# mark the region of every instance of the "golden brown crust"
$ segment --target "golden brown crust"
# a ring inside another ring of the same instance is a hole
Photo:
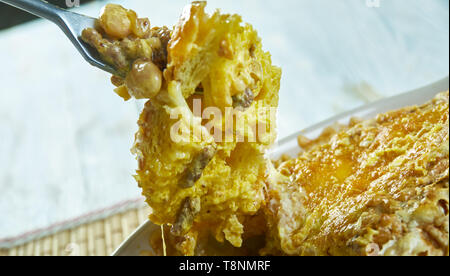
[[[410,107],[378,115],[376,119],[358,123],[335,134],[326,142],[319,139],[318,145],[312,147],[297,158],[282,164],[279,169],[284,180],[272,185],[269,192],[270,196],[269,212],[274,233],[278,237],[279,247],[274,249],[293,255],[444,255],[448,254],[448,177],[449,169],[448,130],[449,126],[448,91],[436,97],[431,103],[418,107]]]
[[[174,29],[174,31],[168,46],[168,52],[170,52],[169,63],[173,68],[180,68],[190,55],[191,57],[191,52],[196,45],[202,38],[200,34],[205,33],[204,29],[208,27],[207,21],[209,17],[205,12],[206,2],[202,1],[197,1],[185,7],[179,20]]]
[[[168,45],[168,65],[164,75],[167,81],[175,80],[180,82],[183,95],[186,99],[193,94],[200,85],[204,97],[205,105],[223,108],[235,106],[238,101],[245,106],[250,106],[254,99],[265,99],[266,104],[275,107],[278,101],[279,82],[281,75],[281,70],[271,64],[270,54],[263,51],[260,39],[255,31],[249,24],[243,24],[240,16],[236,15],[221,14],[217,11],[209,16],[204,10],[207,2],[199,1],[193,3],[185,8],[179,21],[175,27],[170,41]]]

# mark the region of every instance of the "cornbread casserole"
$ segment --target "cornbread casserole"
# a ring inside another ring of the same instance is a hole
[[[270,228],[269,240],[265,252],[273,254],[277,252],[290,255],[448,255],[449,234],[448,230],[449,170],[449,92],[440,94],[431,102],[419,107],[414,106],[378,115],[375,119],[361,122],[354,121],[347,127],[334,134],[328,130],[314,142],[300,136],[299,145],[306,149],[299,157],[282,163],[274,174],[276,181],[269,181],[266,213]]]
[[[276,167],[264,155],[275,139],[274,131],[257,131],[252,126],[261,125],[273,130],[275,121],[273,114],[260,110],[277,107],[281,70],[271,64],[270,54],[262,50],[261,42],[251,25],[243,24],[239,15],[223,15],[217,11],[211,15],[204,13],[206,2],[195,2],[185,8],[179,21],[172,30],[166,27],[150,27],[149,19],[140,19],[134,12],[117,5],[107,5],[100,16],[98,28],[83,31],[83,39],[97,49],[104,59],[120,70],[122,76],[112,76],[112,82],[116,87],[115,92],[126,100],[132,97],[148,100],[138,122],[139,126],[133,151],[137,157],[139,166],[135,177],[152,209],[149,220],[164,227],[169,254],[202,255],[212,238],[225,246],[215,246],[225,254],[310,255],[448,255],[448,169],[449,165],[448,130],[448,92],[440,94],[431,102],[419,107],[410,107],[380,115],[376,119],[360,122],[353,120],[349,126],[326,132],[314,141],[299,136],[299,144],[304,150],[297,158],[275,162]],[[207,111],[212,108],[226,114],[232,108],[234,117],[244,120],[247,124],[234,123],[228,126],[225,118],[211,122]],[[161,243],[160,232],[151,238],[154,247]],[[222,139],[230,134],[232,139]]]

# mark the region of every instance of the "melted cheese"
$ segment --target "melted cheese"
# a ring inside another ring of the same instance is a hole
[[[411,107],[378,115],[376,119],[362,122],[336,133],[329,139],[303,153],[297,158],[284,163],[278,168],[283,178],[270,186],[270,208],[274,233],[279,240],[278,250],[290,255],[365,255],[373,252],[373,248],[379,248],[379,254],[394,255],[416,255],[420,254],[441,255],[448,254],[448,211],[449,135],[448,92],[440,95],[430,103],[419,107]]]

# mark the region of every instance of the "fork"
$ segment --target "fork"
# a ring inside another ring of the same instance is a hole
[[[94,28],[96,23],[97,19],[65,10],[56,6],[40,0],[0,0],[0,1],[35,15],[49,20],[56,24],[61,29],[74,45],[86,61],[92,65],[112,74],[121,76],[123,74],[120,73],[112,66],[103,61],[96,49],[84,42],[81,38],[82,31],[86,28]]]

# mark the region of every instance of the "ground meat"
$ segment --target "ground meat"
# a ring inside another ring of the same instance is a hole
[[[232,97],[233,103],[233,107],[236,108],[241,108],[245,109],[250,107],[254,100],[254,95],[250,88],[246,88],[244,92],[238,95],[236,95]]]
[[[166,27],[158,28],[160,27],[151,29],[151,34],[146,36],[145,38],[141,38],[131,35],[122,39],[115,39],[106,38],[102,36],[103,31],[90,28],[83,30],[82,39],[97,50],[105,62],[106,62],[112,65],[120,72],[126,75],[134,61],[139,58],[146,58],[154,63],[162,72],[167,66],[167,46],[170,39],[170,30]]]
[[[199,180],[201,176],[203,171],[209,163],[213,157],[215,153],[214,147],[206,147],[195,157],[189,166],[186,170],[182,179],[180,182],[180,187],[185,188],[189,188],[193,186]]]
[[[191,228],[194,221],[195,217],[200,211],[201,208],[200,203],[200,198],[196,197],[197,198],[191,198],[187,197],[184,201],[179,212],[176,220],[171,230],[175,236],[183,236]]]
[[[169,29],[167,27],[163,27],[161,28],[157,27],[152,29],[152,36],[157,37],[159,38],[161,43],[161,47],[157,49],[154,49],[153,53],[152,54],[152,59],[153,63],[157,65],[161,71],[165,71],[163,70],[166,69],[167,65],[167,48],[170,38],[171,33]]]
[[[108,40],[103,38],[101,34],[97,30],[90,28],[83,30],[82,35],[82,39],[87,43],[96,48],[104,60],[108,63],[115,66],[117,68],[126,68],[129,64],[125,51],[121,48],[119,43],[115,41],[116,42],[111,42]]]

